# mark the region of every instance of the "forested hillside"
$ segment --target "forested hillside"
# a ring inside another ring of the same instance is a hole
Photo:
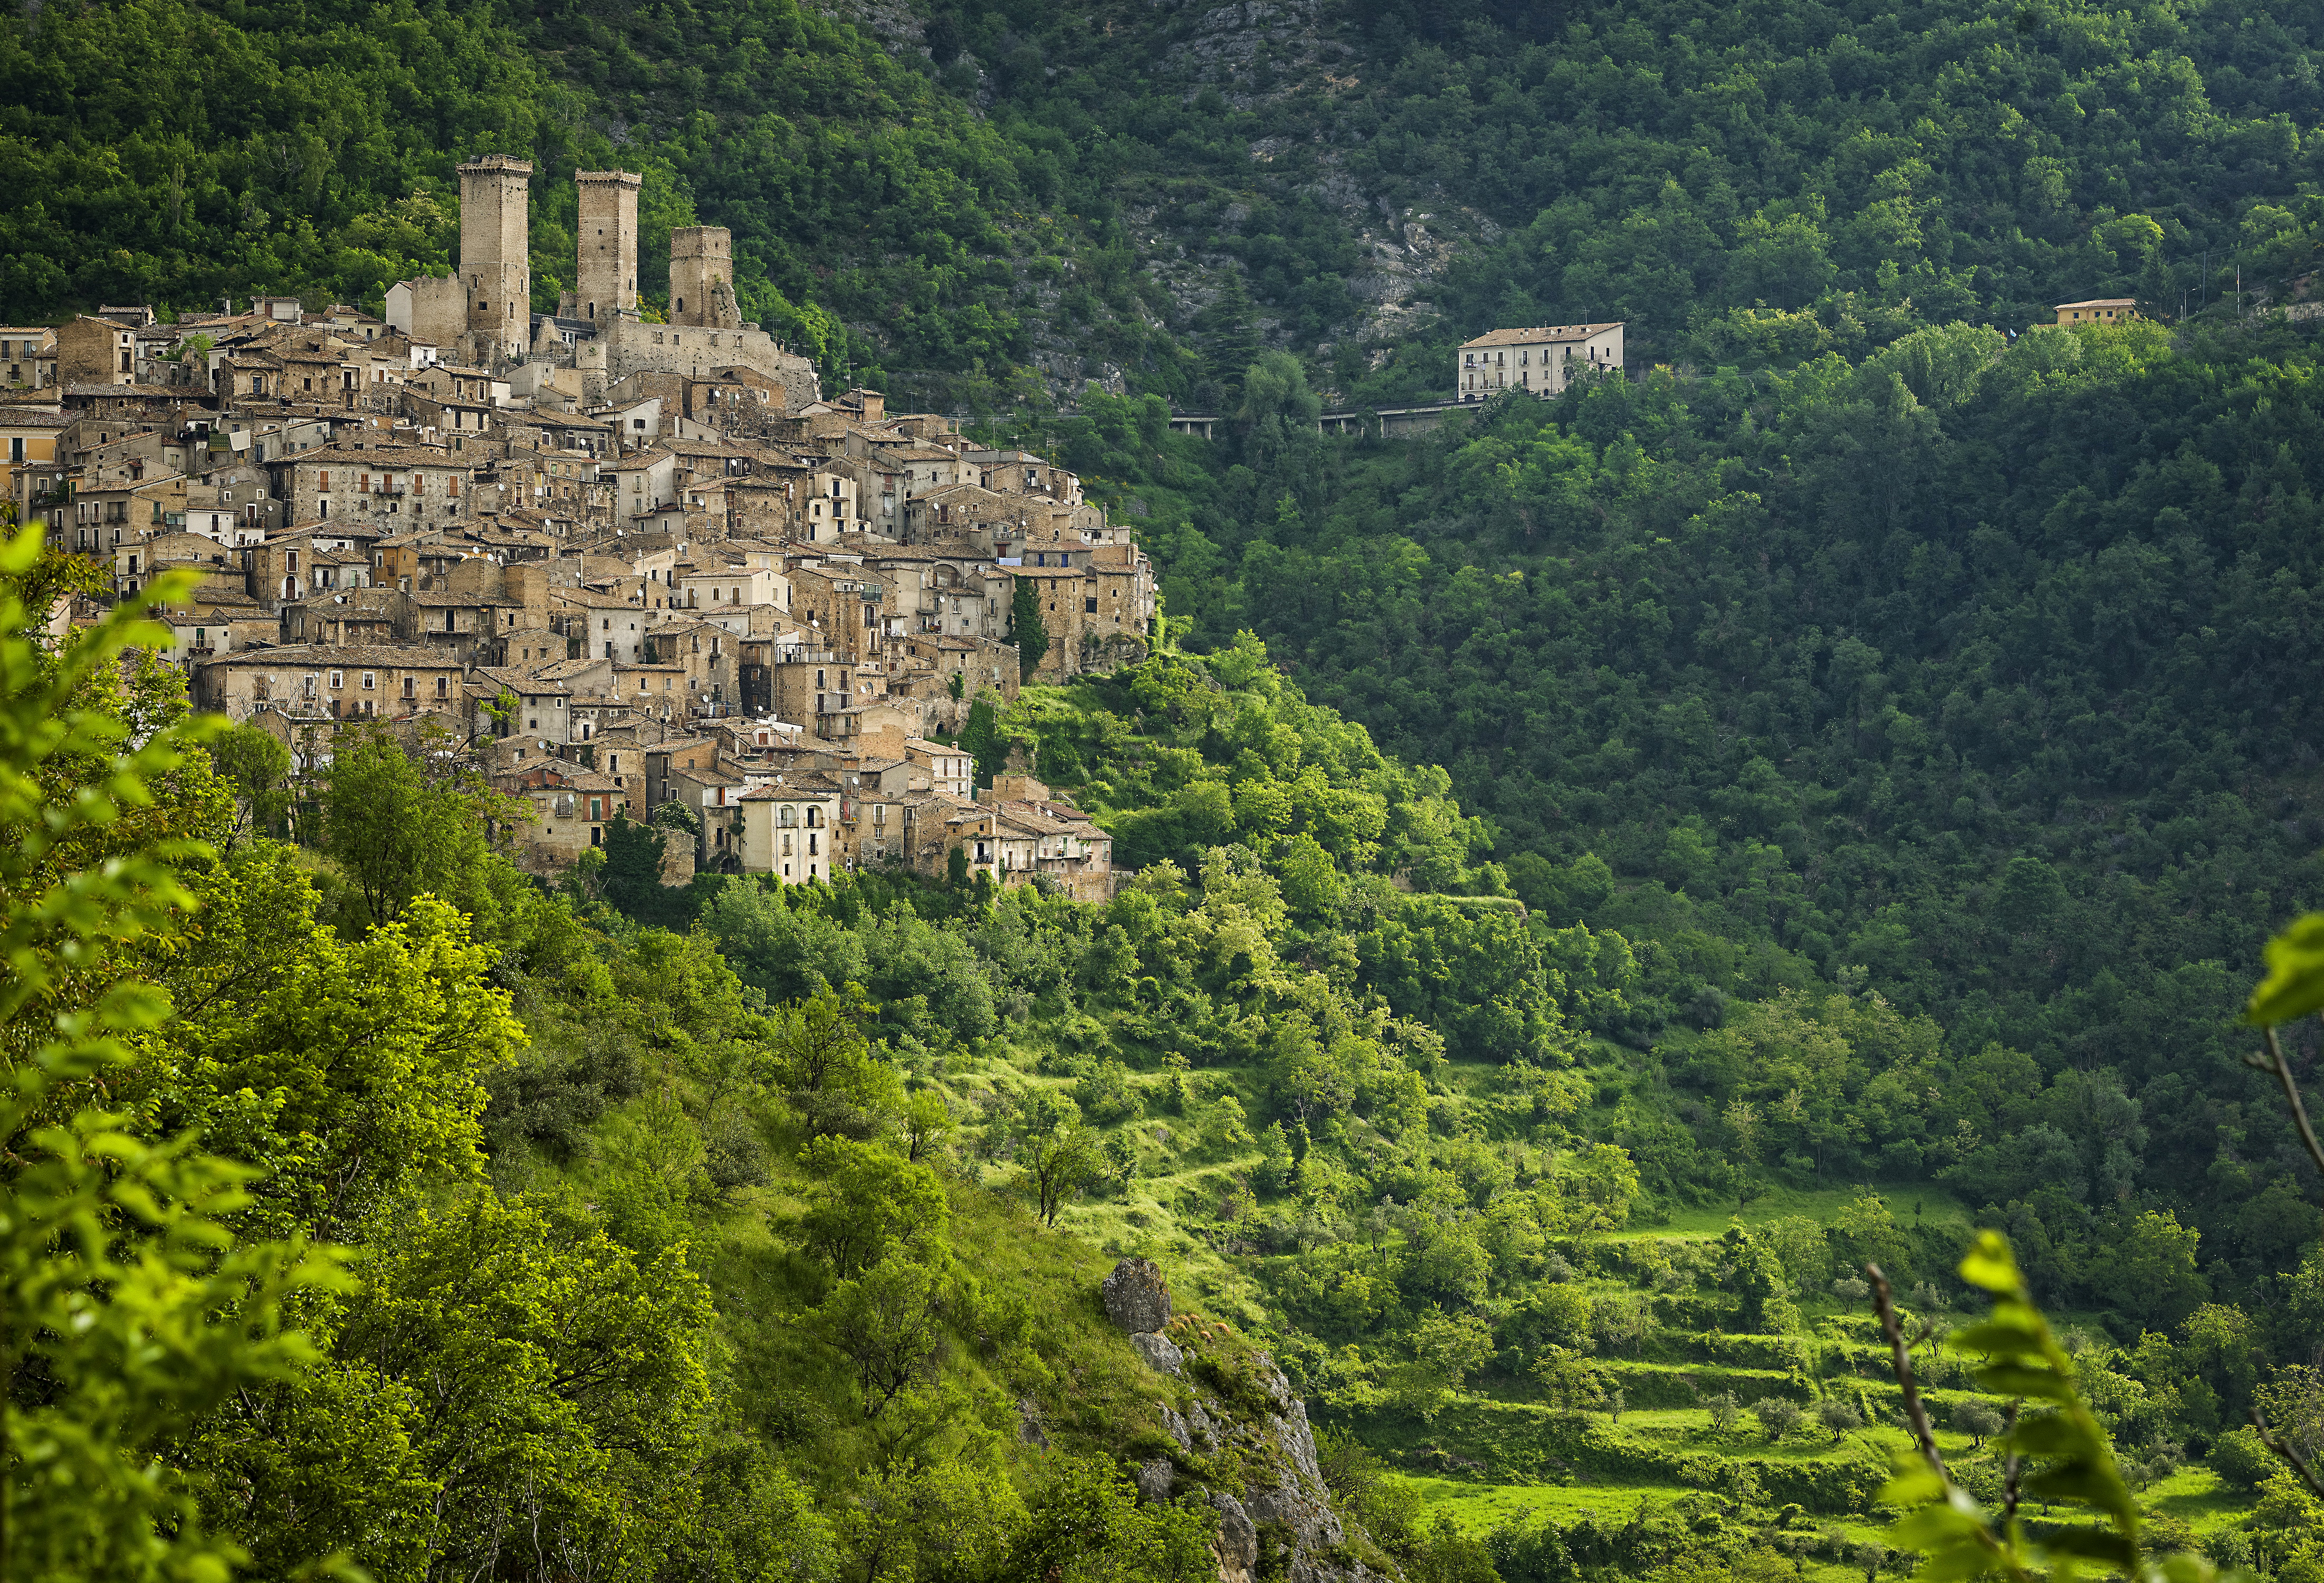
[[[2036,331],[2017,338],[1957,326],[1920,331],[1854,366],[1837,356],[1683,381],[1663,373],[1493,408],[1423,443],[1388,446],[1269,437],[1261,419],[1237,469],[1145,461],[1094,423],[1068,443],[1141,481],[1155,512],[1188,520],[1154,532],[1170,605],[1212,642],[1245,625],[1265,634],[1310,692],[1370,723],[1388,750],[1448,766],[1455,796],[1492,824],[1496,882],[1544,914],[1648,940],[1631,1040],[1720,1024],[1728,1003],[1821,984],[1868,984],[1899,1006],[1936,1015],[1963,1056],[1996,1041],[2125,1098],[2116,1153],[2082,1127],[2071,1210],[2045,1217],[2046,1239],[2064,1249],[2096,1206],[2167,1191],[2255,1279],[2307,1235],[2310,1211],[2252,1196],[2309,1191],[2288,1131],[2239,1102],[2234,975],[2277,919],[2314,898],[2318,808],[2306,690],[2286,680],[2312,666],[2314,366],[2310,341],[2292,329]],[[2003,1206],[2026,1177],[1995,1153],[1995,1125],[1917,1103],[1818,1142],[1765,1140],[1766,1164],[1819,1180],[1882,1176],[1962,1182]],[[1701,1070],[1692,1136],[1639,1134],[1640,1163],[1674,1181],[1719,1177],[1695,1149],[1733,1136],[1720,1114],[1771,1099]]]
[[[776,0],[638,8],[579,1],[520,9],[115,0],[101,6],[30,8],[0,30],[0,313],[16,323],[131,299],[185,309],[263,289],[376,304],[387,282],[451,261],[459,159],[497,150],[535,160],[535,306],[551,308],[572,267],[573,170],[619,163],[646,174],[641,286],[659,301],[669,226],[699,220],[733,227],[743,307],[824,361],[950,410],[1070,402],[1085,376],[1198,410],[1232,412],[1251,352],[1270,344],[1311,358],[1315,384],[1361,403],[1440,396],[1451,344],[1493,324],[1626,318],[1635,357],[1702,363],[1831,346],[1853,356],[1926,322],[2025,324],[2055,300],[2131,291],[2173,312],[2288,280],[2313,258],[2317,41],[2300,8],[1877,7],[1787,4],[1712,10],[1299,2],[1222,8],[1029,0],[823,10]]]
[[[1960,1261],[1977,1223],[2006,1223],[2070,1328],[2044,1364],[2121,1472],[2118,1522],[2153,1551],[2290,1569],[2324,1554],[2324,1512],[2237,1422],[2253,1405],[2312,1450],[2321,1264],[2301,1186],[2247,1187],[2226,1231],[2199,1229],[2233,1184],[2136,1181],[2147,1128],[2114,1073],[1977,1042],[1803,960],[1686,1028],[1657,1011],[1660,940],[1520,906],[1440,771],[1403,766],[1277,671],[1255,639],[979,708],[964,739],[986,772],[1028,754],[1101,814],[1141,868],[1111,904],[873,872],[807,885],[706,875],[678,892],[655,884],[659,840],[633,826],[549,888],[490,851],[481,783],[386,735],[347,736],[325,777],[293,781],[245,726],[194,745],[159,671],[107,665],[124,619],[52,650],[15,634],[60,570],[25,537],[7,567],[9,1050],[13,1557],[115,1558],[106,1576],[161,1576],[203,1548],[272,1577],[333,1554],[383,1577],[1208,1578],[1222,1498],[1257,1503],[1286,1480],[1262,1347],[1324,1422],[1319,1466],[1340,1514],[1244,1529],[1255,1563],[1455,1579],[1878,1574],[1912,1560],[1885,1537],[1884,1461],[1909,1443],[1862,1271],[1893,1278],[1937,1446],[1969,1499],[2003,1500],[2012,1393],[2030,1388],[1942,1338],[2000,1266]],[[1118,1254],[1157,1259],[1177,1286],[1176,1355],[1131,1349],[1097,1310],[1097,1277]],[[2211,1084],[2253,1136],[2283,1125],[2260,1076],[2227,1068]],[[1934,1185],[1887,1145],[1902,1136],[1959,1145]],[[1606,867],[1575,861],[1558,883],[1613,890]]]

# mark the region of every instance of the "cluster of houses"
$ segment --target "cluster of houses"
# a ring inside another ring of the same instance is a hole
[[[635,294],[637,177],[582,171],[577,284],[553,315],[530,310],[523,162],[493,155],[464,167],[460,273],[392,287],[384,318],[273,297],[162,322],[149,308],[105,308],[58,328],[0,328],[0,487],[54,545],[108,567],[116,598],[173,569],[193,577],[161,612],[196,706],[277,732],[309,768],[327,764],[337,731],[374,721],[464,751],[530,820],[507,820],[516,855],[544,870],[572,863],[623,816],[668,829],[665,879],[706,868],[807,882],[890,864],[936,876],[957,868],[1102,900],[1116,884],[1107,833],[1024,771],[980,788],[956,737],[977,698],[1017,693],[1021,609],[1038,610],[1043,641],[1033,680],[1054,680],[1142,660],[1157,611],[1151,563],[1066,470],[1037,455],[976,445],[943,415],[888,412],[878,391],[825,397],[810,364],[739,316],[725,231],[696,227],[674,235],[669,313],[649,319]]]

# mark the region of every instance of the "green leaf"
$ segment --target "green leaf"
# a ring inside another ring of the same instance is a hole
[[[1969,1283],[1995,1293],[2014,1296],[2023,1293],[2024,1282],[2006,1240],[1997,1233],[1983,1232],[1960,1267],[1960,1275]]]
[[[2324,1008],[2324,913],[2311,913],[2300,918],[2266,944],[2264,955],[2269,972],[2250,996],[2242,1020],[2255,1026],[2279,1023]]]
[[[2071,1556],[2104,1562],[2112,1566],[2127,1569],[2136,1560],[2136,1545],[2123,1533],[2090,1527],[2070,1527],[2045,1532],[2041,1541],[2043,1549],[2052,1555]]]

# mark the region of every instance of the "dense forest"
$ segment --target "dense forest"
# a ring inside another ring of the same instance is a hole
[[[1085,376],[1200,411],[1233,412],[1252,352],[1275,346],[1309,359],[1314,384],[1358,404],[1437,398],[1452,343],[1491,324],[1627,319],[1634,357],[1703,365],[1833,348],[1853,358],[1923,323],[2024,325],[2058,299],[2130,292],[2174,314],[2285,285],[2316,253],[2317,41],[2301,8],[1969,6],[1527,7],[1477,0],[1361,5],[1330,0],[1250,8],[957,0],[832,15],[784,0],[635,7],[575,0],[525,8],[115,0],[27,9],[0,32],[0,314],[17,323],[133,299],[183,310],[262,290],[374,304],[392,281],[453,261],[459,159],[497,150],[533,159],[536,307],[552,307],[572,268],[573,170],[618,163],[645,174],[641,286],[659,302],[673,224],[730,226],[744,308],[825,362],[915,402],[996,413],[1073,397]]]

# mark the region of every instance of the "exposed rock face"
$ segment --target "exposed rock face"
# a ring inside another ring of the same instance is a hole
[[[1124,1258],[1102,1284],[1102,1293],[1107,1313],[1113,1322],[1131,1333],[1159,1332],[1170,1323],[1173,1310],[1168,1287],[1157,1265],[1143,1258]]]
[[[1259,1562],[1258,1531],[1240,1504],[1231,1495],[1213,1493],[1210,1500],[1220,1514],[1220,1532],[1212,1547],[1219,1560],[1221,1583],[1250,1583]]]
[[[1132,1474],[1142,1500],[1163,1500],[1189,1478],[1220,1514],[1220,1531],[1213,1543],[1222,1583],[1252,1583],[1263,1568],[1295,1583],[1368,1583],[1382,1575],[1336,1552],[1350,1539],[1322,1475],[1305,1406],[1268,1353],[1243,1353],[1238,1342],[1229,1356],[1249,1357],[1248,1383],[1232,1388],[1234,1407],[1206,1387],[1219,1376],[1189,1368],[1185,1351],[1162,1330],[1174,1318],[1168,1289],[1159,1269],[1147,1259],[1121,1260],[1101,1285],[1106,1310],[1149,1366],[1192,1386],[1180,1409],[1164,1404],[1160,1417],[1185,1458],[1145,1461]],[[1206,1487],[1213,1479],[1201,1470],[1231,1451],[1225,1466],[1240,1468],[1240,1491]],[[1205,1356],[1222,1335],[1196,1318],[1181,1325],[1182,1338]],[[1264,1406],[1254,1403],[1249,1384],[1255,1384]]]
[[[1183,1368],[1183,1352],[1165,1336],[1148,1332],[1136,1332],[1130,1337],[1130,1343],[1157,1372],[1173,1375],[1180,1375]]]
[[[1166,1458],[1142,1463],[1133,1476],[1141,1501],[1158,1502],[1169,1499],[1175,1484],[1176,1469]]]

